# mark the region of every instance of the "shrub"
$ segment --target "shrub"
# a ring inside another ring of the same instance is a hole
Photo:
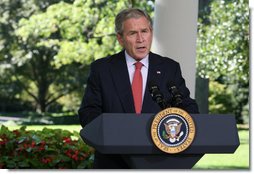
[[[79,136],[78,132],[72,133],[66,130],[56,129],[51,129],[45,128],[40,131],[26,130],[25,126],[17,130],[10,131],[7,127],[1,125],[0,134],[0,168],[15,169],[62,169],[91,168],[93,161],[93,154],[94,150],[83,142]]]
[[[219,82],[214,81],[210,81],[209,88],[209,112],[212,113],[221,113],[219,114],[233,113],[234,110],[233,109],[234,103],[232,103],[233,99],[232,92],[228,89],[226,85],[218,83]]]

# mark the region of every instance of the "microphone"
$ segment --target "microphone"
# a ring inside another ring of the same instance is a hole
[[[170,82],[168,86],[169,91],[172,96],[171,105],[174,106],[179,107],[182,103],[182,96],[178,89],[174,84],[173,82]]]
[[[164,109],[168,106],[166,106],[166,102],[165,102],[163,94],[161,93],[158,86],[152,81],[150,81],[148,85],[149,87],[149,91],[151,95],[153,100],[162,108],[160,109]]]

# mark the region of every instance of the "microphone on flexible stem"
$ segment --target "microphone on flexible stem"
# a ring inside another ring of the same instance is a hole
[[[161,109],[165,109],[167,106],[165,101],[164,98],[163,94],[161,93],[158,86],[152,81],[148,83],[149,87],[149,91],[151,95],[153,100],[159,105]]]
[[[174,84],[175,83],[170,82],[168,86],[169,91],[172,97],[171,104],[172,106],[179,107],[182,103],[182,96],[178,89]]]

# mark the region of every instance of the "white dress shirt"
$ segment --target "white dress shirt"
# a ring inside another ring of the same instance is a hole
[[[146,87],[148,72],[148,68],[149,64],[148,57],[150,55],[148,55],[140,61],[143,65],[141,69],[142,77],[143,82],[141,83],[143,84],[142,87],[143,87],[142,92],[142,102],[143,100]],[[135,70],[135,64],[137,61],[135,59],[128,55],[129,54],[125,51],[126,62],[127,64],[129,76],[129,78],[132,85],[132,83]]]

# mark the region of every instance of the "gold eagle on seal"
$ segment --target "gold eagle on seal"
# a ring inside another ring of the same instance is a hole
[[[176,142],[174,141],[179,141],[179,140],[183,134],[183,131],[180,132],[182,124],[182,123],[175,119],[170,119],[170,120],[166,122],[168,123],[164,123],[164,126],[167,134],[162,137],[166,139],[167,139],[172,143]]]

